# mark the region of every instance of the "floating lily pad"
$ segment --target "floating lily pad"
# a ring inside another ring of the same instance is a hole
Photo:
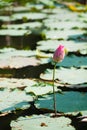
[[[31,58],[25,57],[13,57],[9,59],[4,59],[0,60],[0,68],[21,68],[25,66],[35,66],[39,64],[39,60],[38,60],[34,57],[29,57]]]
[[[1,53],[0,59],[2,56],[2,59],[5,54],[5,56],[8,55],[8,57],[15,56],[33,56],[37,53],[35,51],[29,50],[18,50],[14,48],[9,48],[11,47],[7,48],[0,49],[0,55]]]
[[[7,35],[12,36],[23,36],[27,34],[28,35],[32,34],[31,33],[31,31],[23,30],[19,30],[7,29],[3,29],[1,30],[0,31],[0,35],[3,36]]]
[[[25,6],[15,6],[17,7],[13,7],[12,10],[12,11],[16,13],[19,12],[17,13],[21,12],[19,13],[24,12],[28,12],[29,10],[29,8]]]
[[[77,51],[82,54],[85,55],[83,54],[87,54],[87,43],[85,42],[80,42],[76,41],[78,42],[74,41],[65,41],[51,40],[45,40],[37,42],[38,46],[37,45],[37,49],[43,51],[47,51],[54,52],[55,50],[55,48],[59,47],[57,46],[61,44],[65,46],[65,47],[68,51],[69,52],[77,52]]]
[[[83,111],[81,111],[81,112],[83,116],[87,115],[87,110]]]
[[[37,82],[33,80],[28,79],[24,79],[10,78],[0,78],[0,89],[4,89],[13,90],[15,89],[24,90],[25,87],[26,89],[26,87],[35,85]],[[3,90],[2,92],[4,92]]]
[[[34,95],[38,96],[42,96],[48,94],[53,93],[53,86],[48,84],[42,85],[44,84],[40,85],[38,83],[38,87],[37,85],[32,87],[33,86],[29,86],[25,88],[26,93],[32,93]],[[55,91],[61,91],[59,90],[58,90],[57,86],[56,85]]]
[[[0,16],[0,21],[6,22],[4,21],[10,22],[11,20],[10,16]]]
[[[47,7],[50,7],[51,8],[55,6],[54,3],[54,1],[46,0],[42,1],[44,0],[39,0],[41,3]]]
[[[75,39],[83,38],[85,32],[81,30],[44,30],[42,33],[42,38],[45,39],[52,39],[56,40],[54,39],[63,40],[72,39],[77,40]]]
[[[30,2],[28,3],[26,3],[26,8],[29,8],[27,9],[33,11],[37,12],[35,11],[39,11],[43,10],[44,6],[43,4],[32,4],[34,3],[30,4]]]
[[[56,69],[55,74],[55,79],[59,79],[61,82],[71,84],[78,84],[87,83],[87,70],[85,69],[78,69],[71,67],[73,68],[64,68]],[[40,79],[41,78],[45,80],[52,80],[52,71],[54,71],[50,69],[46,69],[48,70],[44,72],[46,73],[40,75]]]
[[[44,13],[34,13],[30,12],[28,13],[16,13],[12,15],[12,19],[15,20],[22,20],[24,18],[31,20],[40,20],[46,18],[48,16]]]
[[[54,20],[55,19],[59,21],[69,21],[67,20],[72,21],[78,21],[79,19],[78,14],[77,13],[73,13],[69,11],[63,10],[64,9],[61,10],[60,8],[60,11],[58,11],[55,13],[48,16],[48,19],[52,20],[53,19]],[[59,13],[58,14],[58,12],[59,12]],[[72,19],[73,18],[75,19]]]
[[[29,101],[33,101],[33,97],[29,95],[26,95],[26,93],[22,91],[17,90],[11,91],[6,89],[2,91],[0,91],[0,107],[1,105],[0,110],[2,112],[6,112],[7,111],[8,112],[14,110],[18,108],[29,107]]]
[[[4,49],[0,49],[0,53],[12,52],[16,50],[17,49],[11,48],[2,48]]]
[[[60,16],[58,17],[60,17],[62,13],[63,16],[64,12],[67,16],[67,13],[72,13],[68,10],[67,9],[63,4],[58,4],[58,6],[54,7],[56,8],[51,9],[52,14],[51,12],[49,16],[54,14],[55,16],[55,14]],[[57,16],[56,18],[58,18]],[[49,17],[48,16],[48,18],[49,18]]]
[[[3,23],[2,28],[13,29],[23,29],[26,30],[24,29],[29,30],[33,31],[33,33],[37,32],[38,34],[38,30],[39,32],[42,28],[42,24],[43,23],[39,22],[35,21],[37,22],[32,22],[19,24],[12,24],[6,25],[4,24]]]
[[[34,63],[34,66],[36,64],[39,65],[37,64],[41,62],[40,61],[34,57],[34,56],[36,52],[34,51],[27,50],[29,51],[25,50],[18,50],[11,48],[3,48],[5,49],[0,49],[0,66],[1,68],[5,67],[9,67],[9,65],[15,66],[12,64],[16,64],[16,68],[18,66],[24,65],[22,66],[26,66],[30,64],[30,61],[32,59],[34,62],[32,62],[31,63]],[[20,60],[21,64],[19,63],[18,62],[18,58]],[[23,58],[24,60],[26,62],[23,62]],[[35,63],[36,61],[38,62],[36,63]]]
[[[32,80],[34,79],[29,80],[31,79],[24,79],[10,78],[0,78],[0,89],[2,90],[2,89],[5,90],[3,89],[14,90],[16,89],[23,90],[27,93],[25,94],[30,94],[38,96],[42,96],[48,94],[53,93],[53,87],[52,83],[50,84],[47,83],[42,81],[43,82]],[[57,91],[61,91],[61,90],[57,88],[57,85],[59,84],[55,84],[56,88],[55,89],[56,93]],[[5,91],[2,91],[3,92]]]
[[[66,30],[64,29],[68,30],[66,29],[72,29],[77,28],[78,29],[85,28],[86,27],[86,23],[80,22],[76,21],[78,22],[67,21],[63,21],[59,22],[61,21],[56,21],[57,20],[53,21],[49,20],[51,21],[47,22],[44,23],[45,27],[47,27],[49,29],[61,29]],[[55,22],[55,25],[54,23]]]
[[[21,117],[16,120],[17,121],[12,121],[10,125],[12,130],[18,130],[20,128],[21,130],[25,130],[23,129],[28,130],[28,129],[35,130],[40,130],[44,129],[45,130],[50,130],[48,129],[52,130],[54,129],[57,130],[59,128],[61,130],[67,130],[65,129],[70,130],[75,130],[73,126],[70,125],[71,121],[69,118],[63,117],[55,118],[51,118],[48,116],[42,115],[36,116],[38,115],[34,115],[30,117]]]

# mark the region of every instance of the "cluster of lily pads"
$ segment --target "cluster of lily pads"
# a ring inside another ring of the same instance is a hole
[[[86,111],[87,105],[87,66],[87,13],[83,11],[83,12],[74,11],[70,10],[69,6],[56,2],[58,1],[52,0],[53,1],[48,0],[44,1],[40,0],[36,3],[28,2],[23,6],[18,6],[16,7],[12,5],[1,8],[0,17],[0,78],[0,109],[1,115],[5,113],[10,113],[19,109],[24,110],[30,107],[30,102],[35,102],[36,108],[45,108],[53,110],[53,95],[52,80],[53,64],[52,57],[55,50],[60,44],[64,45],[68,49],[68,54],[62,62],[57,64],[57,67],[55,71],[55,86],[57,102],[57,110],[66,114],[70,114],[75,115],[80,112],[83,115],[87,114],[87,109]],[[27,115],[26,117],[19,116],[16,121],[11,121],[10,126],[12,130],[16,130],[20,129],[25,130],[31,129],[40,130],[44,126],[44,130],[50,129],[50,130],[55,128],[55,130],[59,127],[60,130],[65,130],[63,129],[72,130],[76,130],[71,124],[71,120],[67,117],[63,116],[58,118],[53,119],[48,115],[32,115],[31,117]]]

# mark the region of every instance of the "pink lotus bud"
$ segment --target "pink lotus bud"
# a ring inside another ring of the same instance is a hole
[[[53,60],[56,62],[60,62],[64,59],[65,53],[65,47],[63,45],[59,45],[57,49],[55,51],[53,56]]]

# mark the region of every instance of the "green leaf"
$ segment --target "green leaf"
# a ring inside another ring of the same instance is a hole
[[[77,69],[73,67],[69,68],[63,68],[61,67],[60,69],[56,69],[55,74],[55,79],[59,79],[61,82],[62,83],[74,84],[78,84],[87,83],[87,70],[86,69],[82,69],[81,67],[81,69]],[[52,80],[52,71],[54,71],[50,69],[46,69],[48,70],[44,72],[46,73],[40,75],[40,78],[46,80]]]
[[[38,50],[45,51],[54,52],[55,50],[58,46],[59,44],[60,46],[60,43],[65,46],[65,47],[68,51],[69,52],[74,52],[72,53],[78,52],[80,52],[78,53],[85,55],[83,54],[87,54],[87,46],[86,42],[73,41],[69,40],[71,41],[64,41],[66,40],[59,42],[61,41],[55,40],[43,40],[41,41],[40,41],[36,44],[38,45],[37,48]]]
[[[12,121],[10,125],[12,130],[18,130],[20,128],[22,130],[26,129],[27,130],[29,129],[34,130],[40,130],[44,129],[45,130],[49,130],[49,129],[51,130],[56,129],[54,130],[58,130],[59,127],[59,130],[67,130],[65,129],[70,130],[75,130],[73,126],[70,125],[71,121],[70,119],[65,117],[53,118],[52,118],[48,116],[42,115],[37,116],[39,115],[34,115],[30,117],[21,117],[16,120],[17,121]],[[45,125],[42,125],[43,124]]]

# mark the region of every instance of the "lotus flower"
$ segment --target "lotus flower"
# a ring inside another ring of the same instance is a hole
[[[63,45],[59,45],[57,49],[55,51],[53,56],[53,60],[56,62],[61,62],[64,58],[66,52],[65,51],[65,47]]]
[[[56,104],[56,100],[55,89],[54,85],[55,79],[55,71],[57,62],[61,62],[64,58],[66,53],[67,53],[67,51],[63,45],[59,45],[57,49],[55,51],[53,55],[53,61],[55,62],[53,72],[53,97],[54,105],[53,103],[54,108],[55,116],[57,116]]]

